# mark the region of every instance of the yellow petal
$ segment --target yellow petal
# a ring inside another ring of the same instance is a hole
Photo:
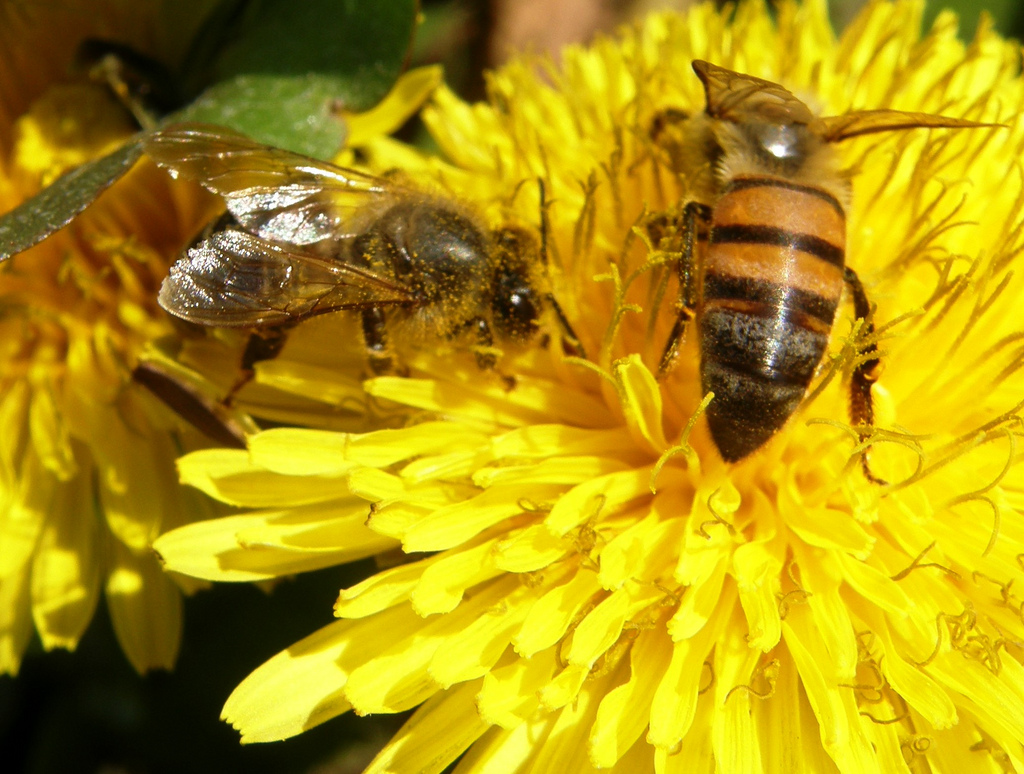
[[[661,750],[668,752],[676,750],[693,724],[699,700],[699,691],[709,688],[708,665],[709,654],[715,645],[729,619],[727,611],[731,611],[736,595],[735,587],[731,584],[723,592],[723,602],[707,625],[690,637],[676,641],[673,645],[671,660],[663,674],[653,696],[648,740]]]
[[[652,466],[638,469],[631,469],[599,477],[573,487],[570,491],[560,497],[545,522],[555,534],[562,535],[580,524],[594,514],[595,508],[599,509],[603,514],[612,513],[619,507],[632,500],[650,495],[649,485]]]
[[[570,623],[578,613],[600,589],[597,574],[586,570],[580,570],[568,582],[557,586],[543,594],[533,606],[520,630],[511,640],[517,652],[527,658],[554,645],[565,633]]]
[[[781,637],[781,619],[778,600],[781,586],[780,572],[783,566],[782,557],[778,556],[779,545],[764,541],[757,541],[738,546],[733,555],[733,565],[740,602],[746,615],[749,633],[748,637],[752,647],[766,652],[776,645]]]
[[[29,450],[21,461],[19,478],[13,478],[9,485],[0,485],[0,504],[4,505],[0,513],[0,525],[4,539],[4,550],[0,552],[0,579],[8,578],[25,567],[38,542],[47,514],[52,513],[52,505],[59,483],[51,472],[47,471],[38,457]]]
[[[413,68],[400,76],[388,93],[377,105],[365,112],[345,115],[345,122],[348,132],[346,138],[347,145],[357,147],[374,138],[391,134],[405,123],[422,105],[442,80],[443,68],[438,65]]]
[[[171,462],[176,455],[174,443],[168,434],[154,430],[141,444],[138,431],[132,431],[118,413],[118,409],[96,406],[90,420],[94,425],[93,436],[97,439],[92,446],[97,474],[101,501],[107,522],[114,535],[137,552],[145,551],[157,535],[174,501],[166,494],[177,489]],[[124,397],[126,403],[130,402],[127,392]]]
[[[417,619],[406,605],[392,609],[375,618],[358,621],[338,621],[330,624],[279,653],[256,669],[232,693],[222,710],[222,718],[242,733],[242,743],[268,742],[288,738],[349,710],[350,706],[344,696],[345,683],[352,670],[370,660],[379,649],[379,637],[393,628],[404,628]]]
[[[910,601],[904,591],[889,577],[868,563],[858,561],[841,552],[837,552],[836,556],[842,567],[844,579],[854,590],[887,612],[899,616],[905,616],[910,605]]]
[[[581,620],[575,630],[571,644],[566,655],[568,663],[591,666],[618,638],[627,619],[639,618],[639,613],[665,597],[665,592],[656,586],[636,584],[630,584],[611,593]]]
[[[600,572],[601,583],[604,588],[611,590],[620,588],[627,579],[637,577],[647,569],[647,552],[657,545],[666,528],[681,531],[681,526],[672,522],[660,522],[655,512],[650,512],[646,516],[620,532],[607,545],[601,553]],[[671,535],[667,539],[671,541]]]
[[[20,667],[22,656],[32,636],[33,630],[30,596],[28,567],[26,566],[0,580],[0,674],[16,675]]]
[[[450,613],[434,617],[426,622],[404,630],[405,636],[380,650],[373,662],[354,670],[349,677],[346,694],[356,711],[363,714],[377,712],[396,712],[411,708],[424,701],[439,690],[440,686],[430,675],[428,667],[436,651],[450,637],[459,633],[494,605],[499,604],[515,585],[515,579],[497,580],[484,586],[478,593]]]
[[[550,530],[544,524],[535,524],[515,532],[507,538],[499,541],[495,546],[493,560],[496,567],[508,572],[532,572],[547,567],[562,558],[573,547],[570,540],[552,535]]]
[[[379,377],[366,381],[365,388],[371,396],[461,419],[467,422],[480,422],[490,425],[510,427],[548,422],[553,419],[587,427],[605,427],[609,421],[603,405],[588,394],[562,389],[552,389],[550,385],[534,382],[524,377],[517,377],[516,388],[506,391],[502,385],[470,387],[449,382],[391,377]]]
[[[304,476],[309,475],[342,476],[357,466],[344,455],[348,436],[334,432],[301,428],[277,428],[264,431],[247,439],[250,458],[252,463],[269,471],[286,476]]]
[[[571,456],[590,455],[634,460],[633,456],[623,456],[630,453],[630,436],[624,429],[594,430],[559,424],[535,424],[516,429],[493,438],[492,447],[496,458],[533,459],[547,459],[551,457],[565,455]],[[644,459],[644,455],[636,453],[635,460]]]
[[[813,546],[829,549],[834,549],[851,554],[862,561],[867,558],[875,541],[873,537],[847,513],[827,508],[812,508],[789,501],[783,495],[783,502],[780,507],[785,515],[787,525],[803,540]]]
[[[410,593],[410,600],[415,611],[424,618],[433,614],[450,612],[461,602],[467,589],[504,573],[490,559],[497,539],[491,539],[474,546],[463,546],[460,550],[447,552],[425,568],[419,580]]]
[[[477,702],[481,718],[489,724],[496,724],[508,729],[516,728],[532,717],[539,704],[539,695],[552,678],[558,666],[556,648],[550,648],[527,659],[517,658],[510,664],[492,669],[485,675]]]
[[[87,468],[70,481],[58,485],[53,509],[40,536],[32,565],[31,597],[34,621],[44,648],[48,650],[57,647],[73,649],[90,622],[99,597],[100,575],[99,548],[100,532],[91,495],[92,489]]]
[[[715,611],[726,578],[727,559],[716,552],[709,552],[701,555],[701,565],[698,573],[689,578],[689,587],[683,595],[681,602],[668,624],[668,631],[673,640],[677,641],[688,638],[704,627]]]
[[[799,672],[800,678],[819,725],[822,745],[842,771],[844,767],[852,771],[873,771],[878,768],[870,742],[865,734],[852,688],[840,686],[830,665],[829,655],[812,622],[810,612],[798,605],[790,608],[790,612],[783,624],[784,638]]]
[[[407,552],[444,550],[463,543],[488,528],[523,511],[521,501],[524,496],[541,501],[551,498],[559,492],[558,487],[538,485],[525,490],[521,487],[504,485],[493,487],[470,499],[437,510],[421,519],[403,534],[403,547]]]
[[[364,502],[348,499],[340,502],[323,504],[310,511],[275,511],[242,515],[197,522],[166,533],[156,540],[153,546],[167,569],[208,580],[235,582],[261,580],[320,568],[373,555],[394,546],[394,541],[368,529],[365,524],[367,506]]]
[[[591,673],[591,669],[588,665],[571,664],[567,666],[543,687],[539,695],[542,709],[548,712],[560,709],[577,701],[581,690]]]
[[[621,396],[627,426],[640,445],[645,445],[655,453],[660,455],[669,445],[665,438],[662,423],[662,400],[660,387],[653,375],[643,364],[638,355],[632,355],[615,364],[613,370]]]
[[[622,461],[614,458],[586,456],[561,456],[529,465],[515,466],[485,467],[474,466],[473,482],[482,487],[489,487],[498,484],[554,484],[575,485],[595,478],[624,470],[628,466]]]
[[[191,453],[178,460],[178,469],[181,481],[225,502],[238,506],[261,507],[274,507],[318,502],[348,495],[349,491],[345,477],[321,476],[294,476],[273,474],[251,463],[246,451],[228,449],[211,449]]]
[[[371,615],[408,600],[411,590],[416,587],[425,569],[439,561],[444,555],[440,554],[418,561],[400,565],[377,573],[363,581],[341,592],[334,608],[335,615],[344,618],[359,618]]]
[[[475,620],[460,631],[448,636],[434,654],[428,669],[432,678],[446,689],[455,683],[482,677],[498,660],[508,647],[512,635],[518,628],[534,600],[532,591],[525,585],[506,594],[499,604],[481,612]]]
[[[682,743],[676,747],[669,753],[659,748],[655,750],[655,771],[661,774],[714,774],[718,771],[709,728],[711,718],[715,715],[716,705],[713,691],[706,691],[699,697],[696,713],[697,725]]]
[[[756,691],[754,671],[761,657],[760,652],[748,646],[742,635],[742,627],[735,626],[738,617],[734,614],[731,625],[726,629],[715,648],[714,657],[715,684],[713,689],[720,709],[713,714],[711,732],[716,761],[723,770],[753,774],[763,771],[760,739],[753,721],[752,704],[756,699],[742,686],[749,686]]]
[[[111,566],[106,583],[106,599],[115,633],[122,648],[135,669],[141,673],[154,669],[171,669],[176,659],[181,635],[181,597],[171,580],[162,572],[154,555],[137,556],[118,541],[109,541]]]
[[[426,774],[441,772],[478,738],[483,734],[487,727],[479,717],[475,709],[474,696],[480,685],[479,681],[458,686],[429,700],[418,710],[367,768],[363,774],[401,774],[414,771]]]
[[[60,414],[56,401],[50,388],[43,387],[33,390],[29,419],[32,442],[45,467],[53,472],[59,480],[68,480],[76,473],[76,465],[67,426]]]
[[[938,655],[928,668],[929,673],[942,683],[962,694],[970,703],[972,712],[987,725],[1002,731],[1007,737],[1017,739],[1024,738],[1024,718],[1014,712],[1008,712],[1009,708],[1019,706],[1024,698],[1024,668],[1013,659],[1004,659],[998,676],[977,661],[963,658],[960,654],[947,652]]]
[[[879,662],[886,678],[897,692],[936,729],[945,729],[954,725],[958,719],[956,707],[950,697],[937,682],[923,670],[914,666],[907,661],[893,642],[888,625],[877,614],[872,614],[867,620],[877,634],[884,648],[884,658]]]
[[[479,738],[461,758],[453,774],[496,774],[523,770],[533,756],[535,746],[539,740],[545,738],[547,722],[531,724],[527,723],[519,724],[511,730],[504,730],[492,727]]]
[[[579,692],[576,700],[563,706],[544,743],[540,748],[534,764],[536,771],[555,772],[589,771],[592,765],[589,759],[587,739],[600,699],[610,687],[611,675],[604,675],[589,682],[586,689]]]
[[[808,595],[806,601],[815,622],[818,631],[827,649],[838,680],[845,683],[853,683],[859,658],[856,631],[847,603],[840,594],[840,588],[843,580],[836,563],[828,553],[800,546],[795,552],[795,559],[800,568],[801,580]]]
[[[601,700],[589,740],[591,761],[599,768],[607,768],[616,764],[647,728],[651,717],[651,705],[661,677],[669,666],[673,653],[673,643],[659,626],[640,632],[630,650],[630,677],[627,682],[614,688]]]

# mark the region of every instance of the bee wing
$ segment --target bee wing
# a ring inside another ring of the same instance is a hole
[[[781,124],[810,124],[815,117],[808,107],[785,88],[776,83],[732,71],[702,60],[695,60],[691,65],[705,87],[708,115],[735,123],[754,121]]]
[[[977,128],[1003,126],[1002,124],[983,123],[963,119],[931,114],[880,109],[851,112],[840,116],[825,117],[818,119],[822,127],[821,136],[825,142],[837,142],[853,137],[877,132],[894,131],[917,128]]]
[[[292,322],[330,311],[412,303],[414,298],[410,290],[359,267],[313,255],[280,243],[270,242],[241,230],[223,230],[215,233],[192,248],[172,266],[160,289],[158,302],[169,313],[198,324],[227,327],[248,327]]]
[[[225,199],[229,210],[246,230],[264,239],[298,245],[310,244],[326,239],[343,239],[353,236],[350,224],[352,213],[373,201],[380,201],[404,190],[399,185],[375,176],[340,167],[292,152],[263,145],[229,129],[185,122],[155,131],[144,140],[145,153],[173,176],[194,180]]]

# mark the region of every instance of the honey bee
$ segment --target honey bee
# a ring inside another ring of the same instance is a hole
[[[825,353],[844,284],[848,288],[865,342],[852,370],[849,405],[852,422],[866,436],[873,419],[871,388],[880,370],[868,299],[856,272],[845,264],[846,216],[851,186],[832,144],[864,134],[920,128],[994,126],[951,117],[886,110],[857,111],[834,117],[819,117],[781,85],[698,60],[691,65],[705,88],[706,111],[692,116],[669,110],[656,117],[650,133],[692,192],[678,223],[682,256],[677,265],[679,288],[678,315],[660,360],[659,375],[666,376],[676,358],[691,320],[697,323],[702,391],[715,393],[706,411],[711,436],[724,461],[737,462],[759,449],[781,429],[800,404]],[[874,481],[865,457],[861,457],[865,474]]]
[[[579,353],[579,344],[562,310],[547,287],[542,213],[540,240],[529,229],[510,224],[494,229],[486,227],[478,215],[449,197],[428,194],[397,179],[378,177],[263,145],[224,128],[184,123],[152,133],[144,142],[145,153],[173,176],[194,180],[225,199],[228,212],[184,251],[163,283],[157,301],[170,314],[201,325],[265,329],[265,335],[250,339],[242,368],[276,354],[283,340],[282,330],[310,317],[342,310],[358,310],[371,370],[384,374],[397,368],[392,338],[462,342],[474,351],[480,368],[494,368],[500,346],[521,347],[536,338],[545,309],[553,309],[564,334],[566,346]]]

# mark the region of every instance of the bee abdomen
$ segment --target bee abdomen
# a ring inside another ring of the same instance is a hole
[[[735,308],[720,303],[704,310],[700,324],[701,376],[704,391],[714,392],[715,398],[708,407],[707,414],[712,436],[724,459],[731,462],[741,459],[761,446],[782,427],[798,406],[823,355],[828,341],[827,334],[808,329],[792,320],[777,316],[772,308],[754,309]]]
[[[774,178],[743,178],[733,181],[714,208],[704,273],[700,317],[701,374],[703,390],[716,393],[706,413],[713,438],[725,461],[738,461],[759,448],[786,423],[798,406],[824,354],[843,283],[845,225],[841,205],[828,193]]]

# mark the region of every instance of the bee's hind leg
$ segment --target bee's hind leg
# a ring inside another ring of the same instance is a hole
[[[276,358],[283,349],[288,337],[292,325],[283,325],[257,329],[250,334],[241,358],[239,375],[223,400],[224,405],[231,406],[237,393],[255,377],[255,363]]]
[[[852,423],[859,433],[862,441],[868,437],[868,429],[874,424],[873,402],[871,394],[871,386],[877,381],[880,369],[877,347],[873,340],[874,326],[868,319],[871,310],[869,300],[856,272],[848,267],[844,267],[844,281],[851,292],[856,320],[865,321],[862,335],[869,340],[859,351],[860,361],[854,369],[851,377],[849,409]],[[861,458],[861,467],[866,478],[873,483],[883,485],[888,483],[871,472],[869,461],[870,446],[863,451]]]

